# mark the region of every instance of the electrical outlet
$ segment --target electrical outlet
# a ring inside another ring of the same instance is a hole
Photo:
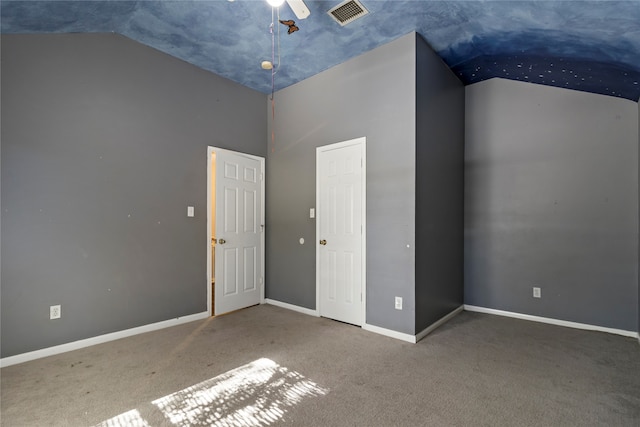
[[[402,310],[402,304],[403,300],[402,297],[395,297],[395,309],[400,310]]]
[[[50,306],[50,319],[57,319],[61,318],[61,306],[59,305],[52,305],[54,306]]]
[[[541,298],[541,288],[539,287],[533,287],[533,297],[536,298]]]

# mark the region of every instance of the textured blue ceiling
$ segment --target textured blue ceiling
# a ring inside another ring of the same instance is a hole
[[[305,0],[312,14],[305,20],[297,20],[286,4],[280,8],[280,19],[295,19],[300,30],[288,36],[285,26],[280,25],[281,67],[276,75],[276,90],[288,86],[412,31],[420,33],[465,84],[500,77],[620,97],[636,101],[640,98],[640,1],[431,1],[361,0],[371,13],[342,28],[325,13],[340,0],[328,1]],[[116,32],[264,93],[271,92],[271,73],[260,68],[261,60],[271,59],[271,36],[269,30],[273,12],[264,0],[170,1],[23,1],[1,0],[0,7],[2,33]]]

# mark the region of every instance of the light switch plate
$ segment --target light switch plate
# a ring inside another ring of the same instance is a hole
[[[187,216],[190,217],[194,217],[194,207],[192,206],[188,206],[187,211]]]
[[[314,208],[310,208],[309,217],[311,218],[315,218],[315,210]]]

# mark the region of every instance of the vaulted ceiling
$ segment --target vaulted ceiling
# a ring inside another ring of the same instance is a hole
[[[279,38],[281,65],[275,77],[275,90],[286,87],[412,31],[418,32],[433,48],[465,84],[498,77],[554,86],[625,98],[636,101],[640,98],[640,1],[442,1],[360,0],[370,13],[342,28],[327,13],[339,0],[305,0],[311,16],[303,20],[297,18],[286,3],[278,9],[280,20],[295,19],[300,30],[287,35],[287,27],[275,22],[276,51]],[[0,7],[2,33],[44,33],[115,32],[264,93],[272,91],[271,72],[261,69],[261,61],[272,59],[272,8],[263,0],[169,1],[165,0],[129,1],[57,1],[23,1],[1,0]]]

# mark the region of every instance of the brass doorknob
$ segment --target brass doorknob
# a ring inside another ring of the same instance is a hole
[[[327,241],[323,239],[324,240],[320,240],[320,245],[326,245],[327,243]]]
[[[218,244],[225,244],[226,242],[226,240],[222,239],[218,239]]]

